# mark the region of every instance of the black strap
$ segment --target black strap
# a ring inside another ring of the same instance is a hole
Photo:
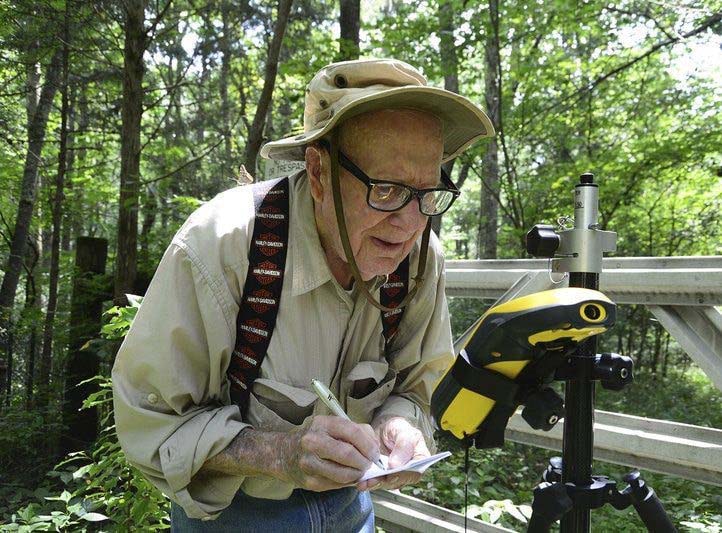
[[[476,448],[487,448],[502,447],[505,440],[505,430],[508,424],[509,418],[515,413],[516,405],[511,405],[496,403],[482,423],[474,436],[474,443]]]
[[[497,372],[483,368],[474,367],[465,360],[463,356],[458,356],[451,370],[453,378],[465,389],[470,390],[495,401],[495,403],[472,437],[477,448],[501,447],[504,442],[504,432],[509,420],[519,403],[520,386],[513,380]]]
[[[517,396],[519,389],[519,385],[513,380],[497,372],[482,368],[475,367],[468,363],[463,357],[459,356],[452,367],[451,372],[453,377],[462,387],[494,400],[498,404],[509,405],[518,406]]]
[[[253,184],[255,222],[249,254],[249,265],[236,324],[236,341],[227,373],[230,383],[231,400],[239,406],[243,415],[247,412],[251,385],[258,376],[262,362],[266,354],[275,325],[281,298],[287,251],[289,220],[289,182],[288,178]]]
[[[393,311],[381,311],[383,331],[386,350],[388,353],[390,344],[397,332],[406,307],[399,307],[399,305],[404,299],[408,293],[409,277],[409,255],[402,261],[394,272],[389,275],[385,284],[380,287],[380,303],[386,307],[393,308]]]

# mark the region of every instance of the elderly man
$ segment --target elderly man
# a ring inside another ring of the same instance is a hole
[[[443,253],[437,240],[430,232],[430,217],[443,213],[459,194],[440,166],[478,139],[494,134],[489,120],[479,108],[462,96],[427,86],[424,77],[410,65],[396,60],[368,60],[329,64],[312,79],[306,92],[304,133],[264,145],[261,154],[268,158],[305,160],[305,171],[284,179],[236,188],[222,193],[195,212],[176,235],[161,262],[113,369],[117,432],[128,459],[173,501],[172,526],[175,531],[373,531],[373,513],[367,489],[396,488],[418,480],[418,474],[405,473],[359,482],[360,477],[380,453],[389,455],[389,467],[428,455],[434,447],[428,410],[433,385],[453,360],[450,326],[444,291]],[[336,394],[351,420],[332,415],[311,390],[311,379],[322,381]]]

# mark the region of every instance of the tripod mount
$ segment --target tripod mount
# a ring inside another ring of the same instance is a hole
[[[532,533],[547,532],[555,521],[561,520],[560,533],[581,533],[590,531],[590,511],[608,503],[620,510],[633,505],[649,531],[665,533],[676,531],[656,494],[642,479],[638,471],[632,471],[623,478],[628,486],[621,491],[617,490],[616,482],[605,476],[596,476],[592,474],[595,382],[600,381],[602,386],[611,390],[619,390],[633,381],[633,361],[628,357],[609,353],[597,354],[597,337],[593,336],[580,342],[556,369],[553,380],[565,381],[563,457],[553,457],[543,476],[543,482],[536,487],[528,531]],[[527,250],[532,256],[551,258],[551,271],[569,273],[569,286],[597,290],[602,269],[603,253],[616,251],[616,233],[599,229],[598,216],[598,199],[599,189],[592,174],[584,173],[574,188],[574,228],[558,231],[551,225],[537,224],[527,235]],[[543,401],[538,413],[534,413],[534,421],[543,421],[546,414]],[[588,320],[595,320],[595,316],[588,316]]]

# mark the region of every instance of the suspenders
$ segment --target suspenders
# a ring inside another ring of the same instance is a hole
[[[275,325],[281,298],[288,240],[289,218],[289,178],[253,184],[255,222],[249,254],[249,264],[236,323],[236,340],[227,373],[230,383],[231,401],[239,406],[243,415],[247,410],[250,387],[259,374],[261,363],[266,354]]]
[[[227,373],[230,384],[231,401],[239,406],[243,415],[247,412],[252,383],[257,378],[274,330],[282,293],[289,229],[289,178],[282,178],[252,185],[254,198],[255,222],[249,254],[249,265],[236,324],[236,340]],[[408,255],[380,289],[381,303],[388,307],[397,307],[408,293],[409,261]],[[387,352],[405,311],[401,308],[382,314],[383,333]]]

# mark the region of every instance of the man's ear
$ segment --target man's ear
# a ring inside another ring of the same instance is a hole
[[[326,152],[322,148],[315,144],[306,147],[305,154],[306,170],[311,188],[311,193],[313,198],[316,203],[321,203],[323,199],[325,185],[323,176],[325,171],[328,167],[328,161]]]

